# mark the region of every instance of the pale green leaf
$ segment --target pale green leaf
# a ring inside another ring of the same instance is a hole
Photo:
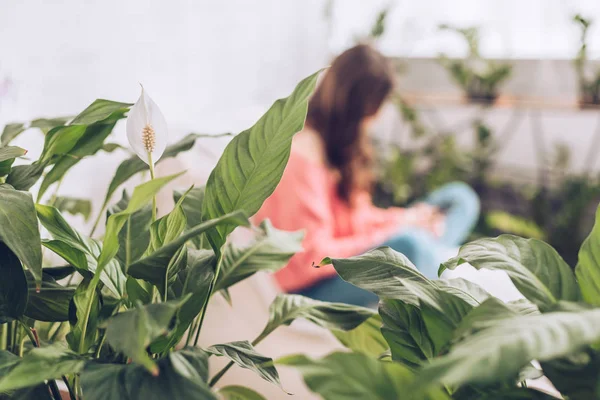
[[[0,162],[20,157],[26,154],[27,150],[14,146],[8,146],[6,147],[0,147]]]
[[[0,137],[0,145],[5,146],[9,143],[26,129],[23,123],[10,123],[5,126],[2,133]]]
[[[97,99],[89,106],[71,121],[70,125],[90,125],[104,120],[111,116],[112,114],[117,113],[121,114],[126,112],[132,104],[130,103],[121,103],[103,99]]]
[[[233,385],[224,387],[218,390],[218,393],[222,400],[267,400],[262,395],[249,388],[242,386]]]
[[[346,347],[354,352],[361,353],[377,358],[389,350],[390,347],[383,336],[381,331],[382,325],[382,318],[378,315],[374,315],[357,327],[349,331],[337,330],[332,330],[333,335]]]
[[[92,205],[90,200],[86,199],[77,198],[71,197],[59,196],[54,199],[53,205],[61,212],[66,212],[72,215],[79,215],[83,216],[84,220],[88,220],[91,214],[92,210]]]
[[[600,209],[596,213],[596,218],[594,226],[591,232],[582,245],[579,251],[578,262],[575,271],[578,284],[581,290],[583,299],[588,303],[596,306],[600,306]]]

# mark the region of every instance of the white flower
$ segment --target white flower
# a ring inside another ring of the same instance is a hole
[[[153,165],[159,160],[163,153],[166,147],[168,134],[166,121],[162,113],[157,105],[146,93],[142,85],[142,91],[140,97],[130,110],[127,120],[126,128],[128,138],[130,145],[138,156],[146,163],[150,165],[150,154]]]

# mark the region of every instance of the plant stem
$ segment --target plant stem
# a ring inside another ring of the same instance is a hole
[[[234,364],[234,363],[235,362],[231,361],[222,369],[210,380],[209,385],[211,387],[213,387],[222,377]],[[253,347],[257,345],[263,340],[267,337],[270,332],[267,333],[263,332],[251,343]]]
[[[7,336],[8,324],[3,324],[1,325],[0,326],[0,349],[5,350],[7,345]]]
[[[91,230],[89,234],[89,237],[92,237],[94,234],[97,227],[98,226],[104,212],[105,208],[107,205],[108,201],[105,201],[100,210],[95,221]]]
[[[192,323],[188,331],[188,333],[186,341],[186,347],[189,346],[190,343],[195,331],[197,327],[198,321],[198,317],[196,317],[192,322]]]
[[[151,152],[148,152],[148,160],[151,180],[155,180],[155,176],[154,165]],[[156,221],[157,208],[156,201],[156,197],[154,194],[153,198],[152,215],[152,222]]]
[[[102,333],[101,339],[98,345],[94,354],[94,358],[98,359],[100,355],[100,353],[106,338],[106,330],[104,330],[103,335]]]
[[[217,263],[214,277],[209,287],[209,290],[206,298],[204,302],[200,317],[199,323],[197,328],[195,337],[194,342],[194,347],[196,347],[198,343],[199,339],[200,332],[203,324],[206,313],[210,299],[213,293],[220,271],[223,258],[223,254],[220,250]]]
[[[60,188],[63,181],[65,175],[63,175],[59,180],[55,188],[55,190],[52,196],[51,197],[49,205],[51,206],[55,206],[54,205],[58,196],[58,192]]]
[[[24,329],[32,344],[34,348],[40,347],[38,339],[31,328],[22,321],[18,320],[18,322]],[[48,386],[49,386],[53,396],[57,400],[61,400],[62,398],[59,390],[55,380],[48,380]]]

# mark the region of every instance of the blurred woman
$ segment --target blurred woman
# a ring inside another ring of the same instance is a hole
[[[343,281],[331,266],[316,268],[310,267],[325,257],[343,258],[358,255],[377,246],[388,246],[406,255],[426,277],[435,279],[440,262],[447,258],[449,250],[461,244],[475,225],[479,212],[478,196],[466,185],[461,183],[448,184],[430,194],[423,202],[408,208],[379,209],[372,204],[370,193],[373,183],[373,153],[368,134],[369,127],[393,88],[393,73],[386,59],[377,51],[366,45],[358,45],[346,51],[337,58],[324,76],[309,103],[305,128],[295,136],[289,161],[279,185],[254,218],[259,222],[268,217],[276,228],[289,231],[304,230],[303,252],[296,254],[287,266],[274,275],[282,291],[301,294],[315,299],[361,305],[370,305],[378,301],[375,295]]]

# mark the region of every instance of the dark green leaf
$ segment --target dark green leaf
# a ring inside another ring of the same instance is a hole
[[[69,276],[75,272],[75,268],[69,264],[65,266],[49,267],[43,269],[43,273],[55,279],[56,280],[60,280],[65,278]]]
[[[92,208],[91,201],[87,199],[83,199],[71,197],[58,196],[54,200],[54,205],[58,210],[62,212],[66,212],[72,215],[82,215],[87,222],[92,212]]]
[[[455,345],[447,355],[437,358],[428,366],[423,369],[419,377],[419,383],[426,385],[443,383],[449,385],[460,385],[468,383],[484,384],[501,381],[516,376],[522,368],[533,360],[542,362],[565,356],[577,351],[587,345],[595,344],[600,338],[600,309],[577,312],[556,312],[530,316],[522,316],[506,319],[487,329],[477,332],[468,339]]]
[[[79,372],[83,367],[85,363],[85,359],[78,355],[68,350],[61,345],[57,344],[31,350],[16,366],[12,368],[8,374],[0,378],[0,392],[3,392],[33,386],[37,384],[42,383],[46,380],[59,378],[63,375]]]
[[[128,103],[122,103],[101,99],[97,99],[89,106],[71,121],[70,125],[90,125],[104,120],[111,116],[112,114],[117,113],[121,114],[127,112],[132,104]]]
[[[223,400],[267,400],[263,396],[251,389],[243,386],[231,385],[233,386],[227,386],[223,388],[219,389],[218,393]]]
[[[211,346],[208,350],[208,352],[226,357],[242,368],[251,370],[267,381],[281,387],[279,375],[273,364],[272,358],[264,356],[256,352],[253,346],[248,341],[239,341]]]
[[[81,379],[84,394],[87,398],[95,400],[111,400],[125,398],[131,400],[195,399],[210,400],[218,400],[203,381],[195,378],[191,379],[183,375],[179,365],[172,361],[175,352],[158,361],[157,365],[160,371],[157,377],[153,376],[142,367],[135,364],[124,365],[104,364],[92,364],[83,371]]]
[[[6,350],[0,350],[0,377],[5,376],[13,367],[19,363],[21,359],[17,356],[10,352]]]
[[[26,154],[27,150],[14,146],[8,146],[6,147],[0,147],[0,162],[20,157]]]
[[[100,310],[99,296],[97,292],[95,293],[90,290],[90,279],[85,278],[76,289],[69,307],[69,319],[71,330],[66,337],[68,343],[71,349],[79,351],[79,347],[82,340],[84,323],[84,318],[86,314],[86,308],[92,300],[88,322],[85,332],[85,336],[83,344],[83,352],[87,352],[91,346],[95,343],[98,325],[98,318]]]
[[[0,325],[20,318],[24,313],[28,300],[27,280],[20,261],[17,257],[4,243],[0,242]]]
[[[44,269],[44,273],[42,285],[39,291],[36,290],[34,282],[30,282],[29,287],[29,300],[24,313],[27,317],[38,321],[55,322],[69,321],[69,310],[70,304],[75,292],[75,287],[65,287],[57,283],[55,279],[45,273],[48,269]]]
[[[42,164],[35,162],[28,165],[19,165],[12,168],[6,179],[6,183],[10,184],[17,190],[29,190],[38,180],[41,176],[47,164]]]
[[[7,160],[0,162],[0,177],[3,177],[7,175],[11,172],[11,168],[15,160],[16,159],[11,159]]]
[[[204,196],[204,187],[195,187],[190,190],[183,200],[182,206],[187,219],[187,228],[190,229],[202,222],[202,204]],[[186,192],[175,191],[173,198],[177,204]],[[192,239],[197,248],[202,248],[200,237]]]
[[[127,296],[132,305],[137,302],[141,302],[143,304],[148,304],[152,302],[153,290],[153,286],[149,283],[145,281],[136,279],[128,275],[126,283]]]
[[[170,352],[169,356],[173,369],[181,376],[185,377],[194,381],[200,381],[204,383],[208,381],[209,370],[208,353],[200,348],[194,347],[186,347],[182,349],[171,353]]]
[[[367,354],[375,358],[379,357],[387,351],[390,347],[382,335],[381,329],[382,327],[382,318],[378,315],[374,315],[368,319],[357,327],[349,331],[337,330],[331,330],[335,337],[346,347],[355,352]]]
[[[0,186],[0,241],[4,242],[21,261],[32,273],[38,283],[42,280],[42,265],[41,242],[37,219],[33,200],[30,193],[9,189],[5,189],[4,186]]]
[[[566,399],[590,399],[597,398],[600,378],[600,359],[597,352],[589,351],[575,353],[562,358],[556,359],[541,363],[542,370],[546,376]]]
[[[596,213],[596,218],[594,226],[591,232],[582,245],[579,251],[578,262],[575,270],[577,281],[582,293],[583,298],[586,302],[595,306],[600,306],[600,209]]]
[[[21,123],[12,123],[6,125],[3,130],[2,134],[0,138],[0,145],[5,146],[11,142],[15,138],[20,134],[26,130],[25,126]]]
[[[116,351],[121,352],[129,357],[133,361],[143,366],[155,376],[158,372],[158,368],[154,362],[147,353],[146,348],[150,345],[152,341],[159,337],[167,334],[171,327],[171,323],[178,309],[181,305],[180,301],[171,301],[169,302],[151,304],[144,306],[139,305],[133,310],[120,313],[110,319],[106,329],[106,340]],[[128,332],[136,334],[123,334]]]
[[[449,398],[445,393],[437,389],[429,390],[425,396],[413,396],[407,389],[415,380],[413,373],[405,367],[396,363],[378,361],[360,353],[333,353],[320,360],[314,360],[302,355],[292,356],[277,360],[278,364],[293,366],[301,372],[308,387],[312,391],[321,395],[326,400],[344,400],[348,399],[361,400],[388,400],[392,399],[435,400],[444,400]]]
[[[303,232],[288,232],[275,229],[268,220],[262,222],[259,228],[259,234],[250,245],[242,247],[229,242],[223,251],[223,260],[219,277],[214,290],[225,289],[261,270],[274,272],[285,266],[294,254],[302,250]]]
[[[137,173],[149,170],[149,166],[136,155],[135,155],[120,164],[108,188],[103,204],[106,206],[114,193],[119,187]],[[162,161],[176,156],[181,152],[187,151],[191,149],[198,138],[206,136],[207,135],[193,134],[189,134],[178,142],[167,147],[160,160],[156,161],[156,165]]]
[[[295,134],[303,128],[309,100],[317,81],[318,72],[301,81],[288,98],[277,100],[267,112],[254,126],[238,135],[229,143],[217,164],[208,178],[202,210],[202,219],[209,220],[240,209],[250,216],[254,215],[275,189],[280,180],[290,155],[292,139]],[[227,236],[236,227],[235,223],[216,228],[207,234],[215,252],[219,252]]]
[[[373,311],[367,308],[337,303],[322,302],[299,295],[281,294],[276,297],[269,309],[269,321],[260,336],[264,338],[272,332],[278,327],[283,325],[288,326],[296,319],[305,319],[317,325],[330,330],[350,330],[355,328],[374,315]]]
[[[164,282],[164,278],[169,262],[175,254],[186,242],[211,228],[220,224],[231,223],[235,223],[238,225],[248,224],[247,217],[241,212],[234,212],[213,220],[207,221],[185,232],[175,240],[162,247],[155,252],[141,259],[130,266],[128,273],[132,276],[139,279],[143,279],[156,285],[162,285]]]
[[[480,239],[462,246],[457,257],[447,262],[443,267],[453,269],[462,263],[467,262],[477,269],[503,270],[507,273],[519,291],[529,300],[540,306],[548,306],[559,300],[576,301],[582,297],[571,269],[551,246],[536,239],[525,239],[511,235],[502,235],[496,238],[490,238]]]

